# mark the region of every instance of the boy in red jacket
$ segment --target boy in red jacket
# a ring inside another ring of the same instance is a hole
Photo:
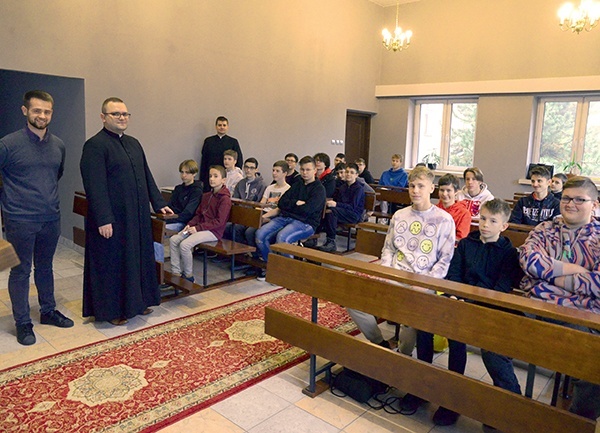
[[[171,264],[171,271],[173,275],[179,275],[194,283],[193,270],[193,249],[198,243],[216,241],[222,238],[232,205],[230,191],[225,187],[226,173],[222,166],[211,166],[209,172],[209,183],[211,191],[203,194],[201,202],[194,215],[182,231],[170,238]]]

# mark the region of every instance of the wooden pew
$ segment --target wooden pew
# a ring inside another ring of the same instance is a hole
[[[235,274],[234,276],[236,255],[242,255],[256,251],[255,247],[234,240],[222,239],[218,241],[206,242],[196,245],[195,250],[203,252],[203,286],[207,288],[208,284],[207,266],[208,268],[207,255],[208,251],[213,252],[219,255],[231,257],[230,281],[235,281]],[[260,228],[262,220],[262,207],[259,203],[233,198],[229,222],[255,228]]]
[[[377,195],[377,200],[386,202],[397,205],[401,208],[411,205],[411,201],[407,188],[397,188],[388,186],[372,185]],[[384,218],[388,219],[392,217],[392,214],[388,212],[373,212],[373,216],[375,216],[377,222],[380,218]]]
[[[439,279],[405,272],[340,256],[279,243],[271,248],[275,251],[307,259],[302,261],[275,254],[270,255],[266,281],[312,296],[393,320],[416,328],[562,372],[595,383],[600,383],[600,370],[597,365],[597,355],[600,351],[600,336],[474,304],[434,295],[411,286],[417,286],[445,292],[491,305],[594,328],[600,328],[600,315]],[[497,428],[504,432],[593,433],[596,429],[596,422],[491,385],[418,360],[318,325],[318,320],[308,321],[267,307],[266,312],[266,332],[270,335],[393,386]],[[383,279],[410,285],[400,286]],[[331,266],[319,266],[312,263],[323,263]],[[369,278],[363,274],[368,274],[379,278]],[[344,270],[359,271],[362,275]]]
[[[355,251],[359,253],[373,256],[380,257],[381,253],[389,226],[387,225],[367,222],[357,225],[357,236]]]
[[[508,228],[501,234],[510,239],[514,247],[520,247],[524,243],[528,236],[531,231],[535,226],[526,225],[522,224],[509,223]],[[470,231],[474,231],[479,229],[479,221],[472,221],[470,228]]]

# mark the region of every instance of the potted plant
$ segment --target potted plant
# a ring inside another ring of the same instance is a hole
[[[574,158],[564,166],[563,171],[568,174],[566,175],[569,177],[579,175],[582,170],[582,165],[579,161],[578,163]]]
[[[440,162],[440,157],[436,152],[432,152],[424,156],[422,162],[425,163],[430,170],[435,170]]]

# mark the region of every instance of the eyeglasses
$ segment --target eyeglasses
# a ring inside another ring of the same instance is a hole
[[[125,112],[113,112],[109,113],[103,113],[109,115],[115,118],[122,118],[120,117],[129,118],[131,115],[131,113]]]
[[[594,201],[591,199],[587,199],[579,197],[572,198],[567,196],[562,196],[560,200],[560,201],[565,204],[569,204],[572,200],[576,205],[581,205],[585,203],[585,202]]]
[[[244,165],[243,167],[244,169],[255,170],[258,168],[254,166],[252,166]]]

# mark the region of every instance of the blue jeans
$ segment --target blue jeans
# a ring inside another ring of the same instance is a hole
[[[503,389],[516,393],[521,394],[521,389],[513,368],[512,358],[492,352],[482,349],[481,350],[481,356],[484,364],[492,380],[494,385]]]
[[[271,243],[293,243],[306,238],[314,234],[314,228],[310,225],[289,217],[276,217],[256,231],[256,244],[262,258],[266,263],[270,249]]]
[[[17,326],[31,323],[29,297],[30,274],[33,262],[34,268],[34,280],[38,293],[38,298],[41,314],[48,314],[55,310],[56,306],[54,295],[53,260],[60,234],[60,220],[45,222],[25,222],[6,219],[5,224],[7,241],[12,244],[21,263],[10,270],[8,285],[14,319]]]

